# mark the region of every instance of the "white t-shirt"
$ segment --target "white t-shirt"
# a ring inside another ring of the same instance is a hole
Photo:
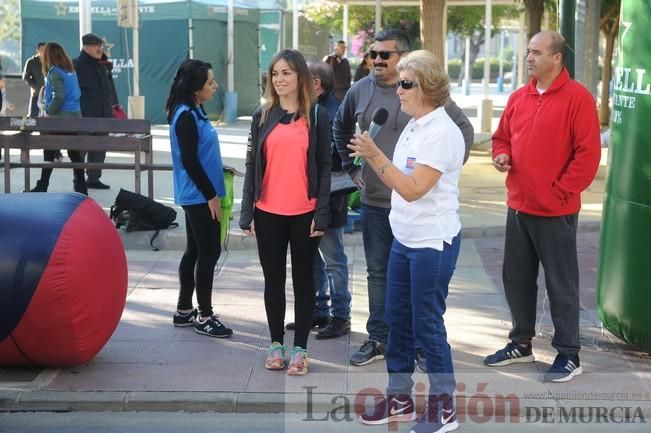
[[[463,137],[459,128],[450,118],[443,107],[440,107],[417,120],[411,119],[400,136],[393,157],[393,164],[405,174],[411,175],[417,164],[423,164],[440,171],[442,175],[435,186],[420,198],[410,203],[403,199],[397,192],[393,191],[391,201],[390,223],[395,239],[402,244],[410,248],[432,248],[443,251],[443,242],[451,244],[452,239],[459,233],[461,226],[458,214],[458,184],[464,156],[465,146]]]

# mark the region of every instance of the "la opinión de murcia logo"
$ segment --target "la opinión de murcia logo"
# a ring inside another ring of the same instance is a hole
[[[544,399],[539,406],[522,406],[520,396],[511,393],[504,395],[499,394],[489,395],[486,391],[489,383],[478,383],[474,390],[468,389],[464,383],[457,383],[453,399],[458,421],[477,424],[496,423],[525,424],[549,424],[553,423],[566,424],[646,424],[646,419],[640,406],[597,406],[591,397],[599,397],[602,393],[585,396],[587,405],[573,404],[554,406],[544,406]],[[379,397],[384,396],[384,391],[377,388],[367,387],[352,395],[335,395],[330,397],[330,405],[324,406],[322,400],[318,405],[319,409],[315,410],[314,393],[318,386],[302,386],[305,391],[305,417],[300,420],[306,422],[356,422],[359,416],[372,409],[374,401]],[[421,382],[415,382],[413,399],[419,415],[423,413],[427,398],[426,392],[427,386]],[[640,395],[617,396],[628,399],[644,397]],[[524,401],[531,401],[531,396],[524,395]],[[395,430],[396,426],[389,425],[389,430]]]

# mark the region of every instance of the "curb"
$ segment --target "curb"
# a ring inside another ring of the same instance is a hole
[[[186,246],[185,230],[171,229],[161,231],[153,244],[161,250],[184,250]],[[123,230],[119,230],[125,250],[151,250],[150,240],[154,232],[149,231],[128,233]],[[505,226],[486,226],[462,228],[461,233],[462,239],[474,239],[503,237],[505,233]],[[236,251],[249,250],[257,251],[257,245],[254,237],[244,236],[239,228],[230,232],[226,250]],[[600,232],[601,221],[586,221],[578,223],[578,233],[589,233]],[[344,234],[344,246],[363,246],[362,231]]]
[[[353,409],[357,401],[359,395],[323,394],[313,394],[308,404],[303,393],[284,393],[210,392],[191,392],[161,391],[140,392],[101,391],[0,391],[0,412],[134,412],[138,411],[155,412],[173,412],[180,411],[191,412],[244,413],[274,413],[325,414],[339,407],[343,401],[347,400]],[[579,408],[590,409],[602,408],[611,409],[630,408],[630,414],[639,417],[640,413],[646,419],[651,419],[651,400],[572,400],[550,399],[523,399],[519,400],[518,412],[511,417],[525,418],[528,414],[526,408],[551,408],[557,412],[561,409]],[[471,417],[485,417],[483,404],[469,404],[472,399],[464,398],[459,412]],[[502,398],[502,405],[497,405],[495,409],[505,410],[502,396],[485,394],[481,398],[497,402]],[[417,405],[422,403],[422,396],[416,399]]]

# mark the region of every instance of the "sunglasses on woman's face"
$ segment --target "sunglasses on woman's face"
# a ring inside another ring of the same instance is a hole
[[[398,82],[399,86],[405,90],[409,90],[413,88],[413,87],[417,87],[416,83],[410,80],[399,80]]]
[[[378,56],[379,55],[382,60],[388,60],[392,53],[400,53],[400,51],[382,51],[370,50],[369,54],[370,54],[371,59],[375,60]]]

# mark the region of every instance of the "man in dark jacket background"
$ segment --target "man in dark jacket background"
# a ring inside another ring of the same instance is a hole
[[[38,117],[39,113],[38,102],[39,93],[44,84],[44,78],[42,70],[42,64],[41,59],[46,43],[44,42],[39,42],[37,46],[37,51],[35,55],[31,57],[26,61],[22,78],[31,87],[31,95],[27,115],[33,118]]]
[[[89,33],[82,37],[83,46],[79,56],[73,60],[81,91],[80,101],[82,117],[101,117],[109,118],[113,117],[112,111],[113,105],[117,105],[117,98],[111,72],[112,66],[104,52],[104,41],[96,35]],[[87,188],[92,189],[108,189],[111,187],[100,181],[101,169],[87,169]],[[106,151],[88,151],[87,156],[87,162],[97,162],[104,163]]]
[[[337,42],[337,44],[333,53],[325,57],[323,61],[329,65],[333,69],[335,85],[334,86],[334,92],[339,101],[342,101],[351,84],[351,70],[348,60],[344,57],[346,52],[346,45],[345,41],[341,40]]]

